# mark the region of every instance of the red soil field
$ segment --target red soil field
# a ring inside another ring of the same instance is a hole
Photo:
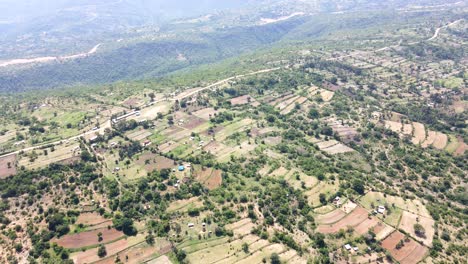
[[[10,155],[0,158],[0,179],[3,179],[16,174],[17,170],[16,169],[16,154],[11,154],[13,155]]]
[[[207,168],[209,169],[202,169],[197,171],[194,176],[196,180],[200,182],[206,187],[210,190],[212,190],[218,187],[222,184],[222,171],[220,170],[214,170],[211,168]]]
[[[400,241],[405,239],[405,235],[398,231],[396,231],[384,240],[382,242],[382,247],[388,250],[392,255],[395,259],[401,263],[411,264],[415,264],[422,260],[427,252],[427,248],[421,245],[412,239],[409,239],[409,242],[405,241],[403,247],[399,249],[396,249],[396,246]]]
[[[55,240],[51,242],[56,242],[60,246],[67,248],[78,248],[90,246],[95,245],[102,243],[108,243],[124,236],[122,232],[112,228],[111,229],[105,228],[95,230],[73,234],[66,235],[58,239],[53,239]],[[101,231],[103,239],[100,243],[98,240],[98,236],[97,235]]]
[[[327,225],[320,225],[317,230],[319,232],[327,234],[331,233],[335,233],[342,229],[346,230],[349,227],[354,227],[358,225],[364,221],[368,218],[368,212],[364,209],[360,207],[357,207],[356,209],[336,223],[335,224]]]
[[[361,235],[365,234],[369,231],[368,230],[378,225],[379,224],[379,220],[373,217],[369,218],[371,219],[368,218],[361,223],[355,227],[355,232]]]

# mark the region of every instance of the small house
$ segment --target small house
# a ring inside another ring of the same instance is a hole
[[[346,250],[350,250],[353,248],[348,244],[347,244],[344,246]]]
[[[178,170],[182,172],[183,171],[185,170],[185,167],[182,165],[178,167]]]
[[[378,206],[377,212],[381,214],[384,214],[385,210],[386,210],[384,206]]]

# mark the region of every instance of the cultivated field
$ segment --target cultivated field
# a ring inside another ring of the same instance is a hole
[[[80,214],[75,223],[76,225],[81,224],[89,226],[95,225],[108,221],[108,219],[106,219],[97,213],[93,212],[86,212]]]
[[[57,239],[54,239],[53,242],[55,242],[60,246],[65,248],[76,249],[84,247],[92,246],[97,245],[101,243],[108,243],[123,237],[125,235],[120,231],[115,230],[117,229],[111,228],[112,229],[105,228],[73,234],[69,234]],[[103,240],[100,243],[98,240],[98,233],[102,233]]]
[[[0,158],[0,179],[3,179],[9,176],[15,175],[17,171],[16,166],[16,154],[11,154],[13,155],[10,155]]]
[[[106,259],[112,259],[112,264],[115,259],[114,255],[136,244],[140,243],[144,241],[144,235],[140,234],[135,237],[132,237],[118,240],[118,241],[110,243],[105,245],[107,255]],[[100,258],[97,253],[99,248],[95,247],[97,248],[88,249],[85,251],[80,251],[74,254],[72,254],[71,258],[75,264],[80,264],[91,263],[96,262],[100,260]]]
[[[70,144],[66,145],[60,145],[54,146],[55,150],[47,149],[47,155],[44,154],[43,150],[36,150],[27,154],[30,155],[35,152],[37,155],[37,159],[31,160],[28,156],[22,157],[19,161],[18,166],[24,166],[29,169],[43,168],[53,163],[63,162],[67,160],[75,158],[79,158],[79,155],[81,152],[78,144]]]
[[[404,211],[400,222],[399,229],[403,230],[412,236],[416,240],[421,242],[425,245],[431,247],[432,245],[432,241],[434,236],[435,230],[434,228],[435,222],[432,218],[423,217],[406,211]],[[421,224],[425,228],[425,237],[420,237],[415,233],[413,225],[417,223]]]
[[[231,230],[235,233],[234,238],[216,238],[205,241],[201,241],[197,243],[192,243],[186,246],[182,247],[188,254],[187,259],[192,263],[242,263],[246,264],[255,263],[262,263],[263,258],[268,259],[272,253],[278,253],[282,261],[290,263],[304,263],[307,261],[302,258],[293,250],[288,250],[285,246],[276,243],[272,243],[267,240],[260,239],[258,236],[250,234],[251,230],[255,225],[248,219],[243,219],[225,227]],[[244,243],[249,245],[249,252],[245,253],[241,248]]]
[[[212,190],[218,187],[222,184],[222,172],[221,170],[217,170],[210,168],[206,168],[204,169],[200,168],[199,170],[198,168],[194,174],[194,178],[201,183],[210,190]]]
[[[428,250],[427,248],[419,244],[415,241],[410,238],[405,239],[405,235],[398,231],[392,232],[392,234],[382,241],[382,247],[389,251],[394,258],[399,262],[403,264],[415,264],[422,260],[426,254]],[[400,241],[404,241],[404,245],[399,249],[396,248],[396,246]]]
[[[368,211],[360,207],[358,207],[349,214],[342,218],[337,222],[332,224],[322,224],[318,226],[317,231],[321,233],[327,234],[336,233],[341,230],[341,229],[346,230],[351,227],[354,228],[360,224],[367,219],[368,219]]]

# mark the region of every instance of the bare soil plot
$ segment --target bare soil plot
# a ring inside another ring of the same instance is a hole
[[[147,264],[172,264],[172,263],[169,258],[165,255],[164,255],[162,256],[161,256],[153,260],[147,262]]]
[[[71,258],[74,262],[76,264],[82,264],[95,262],[99,260],[100,259],[97,253],[98,252],[98,248],[92,248],[94,249],[89,249],[85,251],[81,251],[76,254],[73,254]],[[111,256],[125,249],[129,246],[129,244],[126,239],[122,239],[115,242],[105,245],[106,250],[107,254]]]
[[[424,125],[420,123],[414,122],[413,123],[414,130],[413,133],[413,138],[412,140],[413,144],[417,144],[415,145],[422,143],[426,138],[426,134]]]
[[[416,248],[405,258],[400,261],[400,264],[414,264],[418,263],[424,259],[424,258],[427,254],[429,250],[425,247],[418,244]]]
[[[278,137],[268,137],[264,138],[264,140],[265,144],[270,145],[276,145],[282,142],[282,137],[280,136],[276,136]]]
[[[389,235],[395,231],[396,230],[392,227],[384,223],[382,223],[383,225],[383,227],[379,226],[379,225],[373,228],[376,230],[374,231],[376,235],[376,240],[380,241],[389,236]]]
[[[191,130],[205,123],[206,121],[206,120],[193,116],[191,116],[185,123],[180,126],[182,127]]]
[[[109,221],[99,214],[94,212],[86,212],[80,214],[75,223],[75,224],[94,225],[96,225],[107,221]]]
[[[319,215],[315,218],[317,222],[318,223],[323,225],[332,224],[337,222],[347,215],[345,213],[345,212],[339,209],[337,209],[329,213],[323,215]]]
[[[218,187],[222,184],[222,172],[221,170],[217,170],[210,168],[204,168],[206,169],[201,169],[197,170],[194,174],[195,179],[200,182],[206,187],[210,190],[212,190]]]
[[[354,230],[357,234],[362,235],[366,234],[369,230],[377,226],[380,223],[382,227],[383,225],[377,218],[373,217],[371,217],[366,219],[355,227]]]
[[[382,247],[388,250],[395,259],[401,263],[416,264],[424,258],[426,250],[424,250],[425,246],[422,246],[415,241],[409,238],[410,239],[405,240],[405,235],[398,231],[395,231],[388,237],[382,241]],[[399,249],[396,248],[396,245],[403,240],[405,245]]]
[[[368,211],[360,207],[357,207],[357,208],[336,223],[328,225],[319,225],[317,229],[318,232],[324,233],[326,234],[335,233],[342,229],[346,230],[349,227],[354,227],[358,225],[364,221],[368,218]]]
[[[334,95],[334,92],[326,90],[321,90],[321,92],[320,93],[323,100],[323,101],[327,102],[331,101]]]
[[[249,95],[243,95],[245,96],[241,96],[234,98],[233,97],[230,101],[232,106],[238,105],[242,105],[257,101],[254,98]]]
[[[217,141],[211,141],[209,144],[203,147],[204,150],[211,153],[215,155],[216,154],[220,152],[222,150],[226,148],[226,146],[224,144],[220,143]]]
[[[401,122],[397,122],[393,121],[385,120],[385,128],[389,129],[397,133],[401,133],[402,129],[402,126]]]
[[[125,106],[133,108],[139,106],[141,103],[140,99],[136,98],[130,98],[128,99],[122,103]]]
[[[164,143],[158,146],[158,149],[163,153],[167,153],[173,150],[179,146],[181,145],[177,142],[171,141]]]
[[[444,133],[438,132],[436,132],[436,136],[433,143],[433,146],[438,149],[444,149],[446,146],[448,141],[448,137]]]
[[[169,101],[164,101],[166,102],[160,102],[153,105],[149,107],[146,107],[141,110],[141,114],[139,118],[137,117],[139,120],[143,119],[152,120],[156,119],[159,113],[163,114],[163,115],[168,113],[171,108],[173,104],[173,103]]]
[[[149,172],[154,171],[155,169],[159,170],[166,169],[170,169],[175,167],[176,166],[174,162],[174,160],[161,156],[154,154],[150,152],[145,152],[147,153],[142,154],[136,162],[139,166],[144,166],[145,170]]]
[[[123,263],[134,264],[144,263],[152,258],[156,255],[161,251],[159,242],[153,246],[149,246],[145,243],[140,244],[142,245],[137,245],[127,249],[118,253],[119,257]],[[114,256],[110,256],[105,259],[95,262],[95,264],[114,264],[116,256],[114,253]],[[127,259],[128,256],[128,261]]]
[[[55,242],[60,246],[67,248],[80,248],[99,244],[100,243],[108,243],[124,236],[122,232],[117,230],[113,228],[109,229],[107,228],[104,228],[91,231],[83,232],[75,234],[69,234],[62,237],[58,239],[53,239],[53,242]],[[101,231],[103,240],[99,243],[97,234]]]
[[[402,129],[402,133],[405,135],[412,135],[413,129],[413,125],[411,124],[404,124]]]
[[[335,145],[339,143],[338,141],[334,140],[329,140],[331,141],[326,141],[318,142],[317,145],[321,150],[328,148]]]
[[[400,222],[399,229],[403,230],[412,236],[416,240],[421,242],[425,245],[431,247],[435,231],[434,228],[435,221],[430,218],[419,216],[410,212],[404,211]],[[425,237],[420,237],[415,233],[413,225],[417,223],[421,224],[425,230]]]
[[[433,144],[436,138],[437,133],[434,131],[428,131],[428,134],[426,139],[422,142],[421,147],[426,148]]]
[[[197,117],[201,118],[205,120],[210,120],[211,117],[213,117],[221,111],[217,110],[213,109],[215,108],[205,108],[203,109],[202,109],[192,113],[192,115],[193,115]]]
[[[132,247],[144,241],[144,236],[145,235],[141,234],[136,235],[138,236],[125,238],[105,245],[106,250],[107,254],[106,258],[101,259],[97,254],[98,248],[89,249],[85,251],[80,251],[71,255],[75,263],[114,263],[117,254],[121,253],[121,252],[130,247]],[[128,261],[131,261],[130,257]]]
[[[3,157],[0,158],[0,179],[3,179],[16,174],[17,173],[16,164],[16,158],[17,158],[16,154],[11,154],[13,155],[10,155]]]
[[[327,148],[321,149],[324,151],[328,153],[333,155],[352,152],[355,150],[343,144],[339,143],[337,144]]]
[[[457,140],[459,140],[459,145],[457,149],[455,150],[454,154],[455,156],[459,156],[464,154],[466,149],[467,149],[467,147],[462,138],[461,137]]]

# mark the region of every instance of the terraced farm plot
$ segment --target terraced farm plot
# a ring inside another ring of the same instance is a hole
[[[0,158],[0,179],[3,179],[8,177],[9,176],[15,175],[17,171],[16,166],[16,161],[17,157],[16,154],[10,154],[12,155],[5,156]]]
[[[115,242],[110,243],[105,245],[106,250],[107,254],[107,259],[110,259],[112,264],[115,260],[114,255],[136,244],[140,243],[144,241],[144,235],[140,234],[135,237],[130,238],[126,239],[121,239]],[[89,249],[85,251],[80,251],[76,253],[72,254],[71,259],[77,264],[94,263],[92,262],[106,263],[106,259],[102,260],[97,253],[99,248],[92,248],[94,249]]]
[[[81,213],[78,217],[75,223],[77,225],[81,224],[90,226],[95,225],[108,221],[109,220],[105,218],[97,213],[93,212],[84,212],[86,213]]]
[[[323,149],[322,150],[332,155],[341,154],[345,153],[354,152],[354,149],[351,148],[343,144],[339,143],[337,144],[327,148]]]
[[[434,140],[432,145],[436,148],[439,149],[443,149],[447,146],[448,138],[445,134],[440,132],[436,132],[436,136]]]
[[[109,256],[104,259],[94,262],[97,264],[114,264],[116,256],[118,254],[123,263],[136,264],[145,263],[148,261],[161,254],[168,253],[172,248],[169,242],[160,239],[156,241],[154,246],[151,246],[145,243],[140,243],[136,245],[132,246],[111,256]]]
[[[346,214],[343,210],[337,209],[327,214],[325,214],[316,216],[316,220],[318,224],[325,225],[332,224],[337,222],[346,216]]]
[[[433,131],[428,131],[428,134],[425,140],[421,143],[421,147],[426,148],[433,144],[436,138],[437,134],[437,132]]]
[[[413,129],[414,127],[412,142],[417,145],[423,142],[426,138],[426,133],[424,125],[420,123],[414,122],[413,123]]]
[[[412,236],[416,240],[421,242],[425,245],[430,247],[432,246],[432,242],[435,232],[434,228],[435,222],[433,219],[425,217],[419,216],[410,212],[404,211],[400,222],[399,229],[403,230]],[[425,236],[421,237],[416,234],[413,225],[417,223],[422,225],[425,231]]]
[[[336,223],[324,225],[324,224],[318,226],[317,231],[321,233],[327,234],[336,233],[342,229],[345,230],[349,227],[356,227],[367,219],[368,219],[368,211],[360,207],[357,207],[357,208]]]
[[[53,239],[53,242],[55,242],[60,246],[71,249],[76,249],[84,247],[92,246],[97,245],[101,243],[108,243],[118,239],[124,237],[123,233],[113,228],[109,229],[105,228],[73,234],[69,234],[62,237],[58,239]],[[97,233],[102,233],[103,240],[99,243]]]
[[[291,102],[288,106],[283,109],[282,109],[280,113],[284,115],[289,114],[296,106],[297,105],[302,105],[306,100],[307,102],[307,98],[305,97],[299,96],[301,97],[297,97],[295,101]]]
[[[398,262],[406,264],[415,264],[422,260],[428,251],[427,248],[419,244],[411,239],[405,239],[405,235],[398,231],[392,232],[392,234],[382,241],[382,247],[389,251],[391,254]],[[399,249],[395,246],[401,241],[404,241],[404,245]]]

